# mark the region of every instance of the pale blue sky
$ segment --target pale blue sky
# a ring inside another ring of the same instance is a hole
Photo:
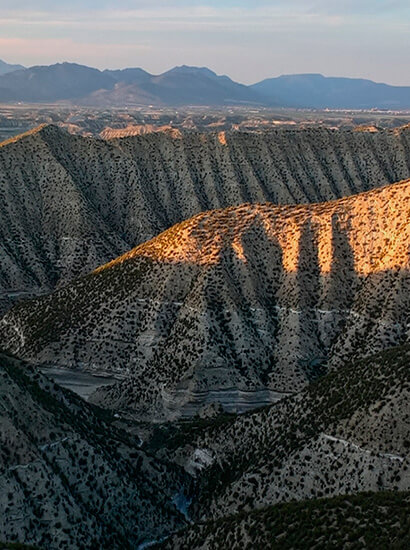
[[[410,85],[410,0],[146,0],[20,0],[8,1],[0,0],[0,57],[6,61],[28,65],[45,64],[66,60],[104,68],[140,66],[156,74],[180,64],[207,66],[219,73],[224,73],[241,82],[248,83],[285,73],[318,72],[328,75],[363,77],[395,84]]]

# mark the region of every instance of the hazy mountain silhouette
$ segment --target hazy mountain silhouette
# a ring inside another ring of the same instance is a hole
[[[118,83],[114,90],[100,91],[85,100],[88,104],[115,105],[127,103],[165,105],[221,105],[244,104],[262,104],[267,102],[259,94],[246,86],[235,82],[226,76],[220,76],[206,68],[179,66],[159,75],[150,75],[141,69],[126,69],[122,71],[111,71],[107,73],[116,78]]]
[[[21,65],[15,64],[9,64],[4,61],[0,59],[0,75],[6,74],[17,70],[23,69],[25,68]]]
[[[251,89],[266,97],[268,101],[274,98],[283,104],[297,107],[316,108],[341,108],[364,109],[372,108],[401,109],[410,108],[410,87],[400,87],[374,82],[370,80],[338,77],[326,77],[320,74],[299,74],[295,75],[283,75],[276,78],[267,79],[253,85]]]
[[[26,69],[19,66],[12,66],[0,61],[0,101],[12,102],[17,101],[37,102],[66,100],[80,104],[98,106],[147,105],[166,106],[201,105],[206,106],[249,105],[318,108],[345,108],[362,109],[377,108],[400,109],[410,108],[410,87],[397,87],[361,79],[327,77],[317,74],[285,75],[264,80],[251,86],[247,86],[234,81],[227,76],[221,76],[206,67],[192,67],[184,65],[174,68],[159,75],[153,75],[140,68],[128,68],[120,70],[101,70],[71,63],[60,63],[48,66],[37,66]]]
[[[99,70],[72,63],[59,63],[51,66],[37,66],[9,73],[0,77],[0,101],[26,101],[31,102],[54,101],[79,98],[87,95],[94,91],[102,88],[107,89],[114,88],[115,80],[108,75],[103,73]]]
[[[221,105],[243,103],[253,103],[260,104],[267,102],[247,86],[235,82],[226,76],[219,76],[208,69],[184,66],[175,68],[160,75],[151,75],[140,68],[132,68],[102,72],[96,69],[71,63],[63,63],[49,66],[37,66],[0,76],[0,101],[23,101],[34,102],[68,100],[95,105],[141,104],[174,105],[192,104],[199,105]]]
[[[144,70],[140,68],[124,68],[126,69],[112,70],[107,70],[103,71],[103,73],[113,78],[118,82],[129,84],[138,84],[145,81],[149,80],[153,75]]]

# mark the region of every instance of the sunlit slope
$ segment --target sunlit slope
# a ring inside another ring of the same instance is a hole
[[[334,131],[327,129],[286,129],[257,133],[159,133],[107,141],[70,135],[53,125],[39,128],[0,145],[0,309],[4,310],[19,293],[50,290],[88,272],[181,221],[203,211],[248,203],[272,202],[276,204],[309,203],[332,200],[405,179],[410,177],[410,130],[406,128],[374,132]]]
[[[309,238],[316,246],[314,260],[321,275],[329,274],[334,270],[338,255],[346,256],[350,253],[352,266],[356,274],[361,276],[408,266],[410,201],[410,179],[392,186],[335,201],[307,206],[275,206],[271,204],[247,204],[222,210],[208,211],[176,225],[148,242],[137,247],[96,270],[97,273],[139,257],[166,263],[189,263],[206,266],[219,264],[230,248],[237,259],[247,264],[247,237],[253,228],[259,228],[267,241],[275,244],[280,255],[283,270],[290,273],[298,271],[303,251],[310,245]],[[345,248],[341,250],[340,242],[334,240],[338,237],[345,240]]]
[[[246,205],[200,214],[174,227],[76,282],[47,297],[20,305],[11,310],[0,323],[2,339],[8,349],[30,359],[117,373],[128,376],[121,386],[99,391],[98,400],[113,407],[131,406],[148,415],[192,414],[206,402],[217,400],[230,410],[264,404],[296,390],[325,371],[329,366],[405,342],[408,338],[409,302],[410,185],[409,180],[333,202],[302,206]]]

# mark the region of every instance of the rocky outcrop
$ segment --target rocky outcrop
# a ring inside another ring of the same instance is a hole
[[[238,205],[245,202],[256,203],[268,201],[278,204],[303,203],[325,201],[360,192],[410,177],[410,130],[405,128],[397,131],[381,130],[377,133],[342,131],[323,129],[287,129],[251,134],[236,132],[200,134],[196,133],[180,134],[158,133],[107,141],[70,135],[57,127],[47,126],[0,146],[0,307],[4,310],[19,297],[49,291],[56,286],[84,274],[171,226],[202,211]]]
[[[102,388],[93,397],[94,401],[115,408],[133,408],[140,418],[160,419],[192,414],[213,401],[219,401],[230,410],[243,410],[261,397],[264,404],[301,389],[305,384],[349,359],[367,355],[407,341],[410,305],[409,251],[410,181],[396,184],[336,201],[304,206],[275,206],[271,204],[251,204],[203,213],[177,225],[74,283],[48,296],[15,307],[0,321],[0,337],[5,348],[30,360],[127,376],[121,384]]]

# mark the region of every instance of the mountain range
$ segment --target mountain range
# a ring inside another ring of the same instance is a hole
[[[332,109],[367,109],[376,107],[382,109],[408,109],[410,104],[410,86],[392,86],[381,83],[376,83],[370,80],[356,78],[326,77],[320,74],[300,74],[298,75],[285,75],[275,78],[267,79],[251,86],[252,90],[267,98],[276,97],[286,101],[289,106],[319,109],[327,108]]]
[[[63,101],[83,105],[106,107],[117,106],[182,106],[186,105],[209,106],[226,106],[249,105],[324,109],[328,108],[369,109],[410,109],[410,86],[392,86],[362,79],[340,78],[329,78],[315,74],[285,75],[248,86],[235,82],[227,76],[219,76],[208,68],[182,66],[176,67],[159,75],[153,75],[139,68],[104,71],[72,63],[60,63],[48,66],[34,66],[27,69],[2,63],[0,67],[0,102],[56,102]]]

